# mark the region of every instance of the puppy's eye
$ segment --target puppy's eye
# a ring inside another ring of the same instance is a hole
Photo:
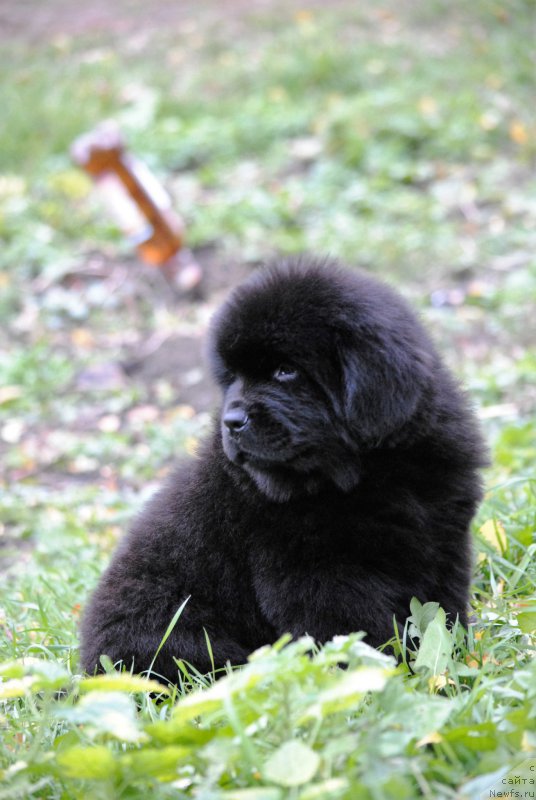
[[[276,368],[272,374],[272,377],[276,380],[280,382],[286,382],[291,381],[297,378],[298,374],[297,370],[291,366],[287,364],[281,364]]]

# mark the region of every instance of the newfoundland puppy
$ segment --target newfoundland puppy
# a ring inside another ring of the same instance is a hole
[[[302,259],[275,264],[255,273],[234,291],[214,319],[210,335],[211,366],[223,396],[220,418],[196,459],[179,468],[150,502],[118,548],[86,610],[82,626],[81,666],[93,673],[102,654],[139,672],[150,668],[166,681],[176,681],[178,658],[205,672],[212,668],[208,637],[215,667],[246,662],[249,652],[289,632],[295,638],[307,633],[321,643],[338,634],[362,630],[373,647],[383,645],[407,619],[411,597],[440,603],[452,624],[456,618],[466,627],[471,564],[470,523],[482,493],[477,469],[485,464],[485,449],[465,397],[441,361],[428,335],[399,294],[364,273],[346,270],[333,263]],[[179,606],[186,605],[155,661],[154,656]]]

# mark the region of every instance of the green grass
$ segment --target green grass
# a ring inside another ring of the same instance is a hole
[[[536,298],[536,219],[533,4],[519,0],[505,6],[481,0],[476,3],[383,4],[368,11],[340,3],[328,11],[286,6],[222,17],[209,2],[181,27],[151,24],[129,33],[49,33],[32,42],[22,33],[0,42],[0,98],[6,132],[0,152],[0,565],[5,568],[0,583],[0,799],[185,798],[244,800],[477,798],[509,769],[536,755],[535,451],[533,317]],[[481,414],[493,455],[484,502],[475,521],[474,623],[467,641],[445,629],[441,609],[415,606],[405,639],[395,642],[400,666],[349,636],[311,653],[311,642],[280,643],[253,656],[246,668],[215,683],[181,664],[177,691],[157,696],[154,686],[113,674],[90,680],[79,672],[77,628],[80,611],[123,530],[177,456],[192,451],[208,417],[176,403],[171,382],[89,378],[95,369],[119,362],[155,334],[200,332],[211,304],[171,307],[152,272],[141,268],[91,195],[89,182],[68,161],[71,140],[109,114],[119,119],[136,151],[163,177],[187,223],[190,244],[215,247],[221,268],[239,258],[253,264],[274,252],[325,251],[393,280],[422,311],[450,364],[466,383]],[[130,3],[128,15],[144,13]]]

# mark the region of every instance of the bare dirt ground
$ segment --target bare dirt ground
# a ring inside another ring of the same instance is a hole
[[[295,0],[213,0],[204,0],[200,3],[192,0],[181,0],[180,4],[157,0],[149,3],[138,0],[121,0],[111,3],[106,0],[92,0],[84,5],[72,0],[48,0],[44,3],[37,0],[21,0],[17,3],[7,0],[0,0],[0,38],[18,38],[28,41],[42,41],[62,36],[91,35],[132,35],[138,33],[150,33],[155,30],[179,31],[185,28],[191,31],[192,24],[221,26],[230,23],[239,29],[240,21],[255,16],[274,15],[307,9],[326,9],[326,3],[319,0],[310,0],[306,3]],[[350,6],[349,0],[330,0],[329,8]]]
[[[184,334],[155,333],[149,340],[142,337],[134,344],[126,349],[119,367],[128,380],[147,386],[163,378],[174,387],[176,403],[191,406],[197,411],[209,411],[215,408],[219,399],[218,391],[209,375],[206,351],[207,323],[213,311],[226,297],[230,288],[244,280],[255,267],[251,264],[247,265],[236,258],[226,257],[214,247],[195,249],[193,256],[202,269],[202,281],[192,292],[183,294],[175,292],[163,277],[155,276],[153,270],[141,266],[137,267],[138,281],[146,284],[150,281],[150,290],[156,303],[167,306],[179,322],[182,316],[193,313],[196,318],[204,320],[197,330]]]

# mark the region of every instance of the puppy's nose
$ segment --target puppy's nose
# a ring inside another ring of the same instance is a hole
[[[223,422],[228,429],[233,433],[237,433],[241,431],[246,427],[249,418],[245,410],[238,408],[231,408],[224,413]]]

